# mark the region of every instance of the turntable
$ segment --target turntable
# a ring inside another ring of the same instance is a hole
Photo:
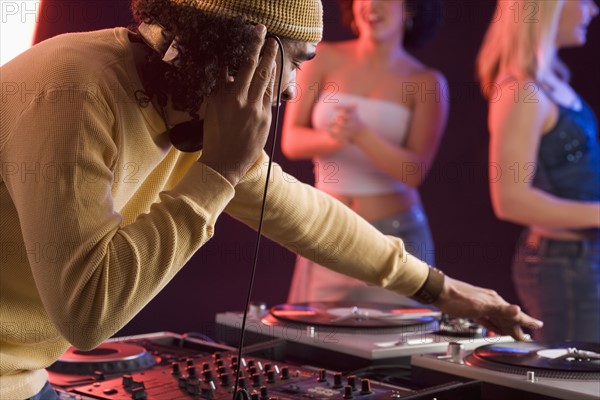
[[[255,343],[276,338],[283,339],[290,344],[288,352],[298,361],[309,363],[317,359],[328,368],[339,370],[355,369],[371,365],[395,363],[408,365],[410,356],[414,354],[444,352],[449,342],[458,341],[467,349],[474,349],[486,344],[512,342],[512,337],[494,336],[478,325],[462,320],[450,320],[443,318],[440,312],[426,308],[411,308],[379,303],[325,302],[313,303],[285,304],[276,306],[267,311],[265,307],[251,307],[246,326],[246,343]],[[236,345],[239,337],[243,314],[239,312],[225,312],[216,315],[218,339],[228,344]]]
[[[600,344],[569,342],[550,344],[535,342],[494,343],[480,347],[471,352],[464,352],[460,345],[454,343],[449,345],[448,350],[445,354],[430,354],[413,356],[411,360],[413,376],[417,381],[432,383],[448,381],[456,381],[458,377],[477,380],[487,384],[485,400],[507,399],[518,392],[522,398],[533,399],[600,399]]]

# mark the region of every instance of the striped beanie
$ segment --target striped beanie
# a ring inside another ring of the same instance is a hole
[[[269,33],[286,37],[292,39],[307,42],[317,42],[322,39],[323,21],[323,11],[321,0],[169,0],[175,3],[198,9],[212,14],[230,17],[240,17],[252,23],[265,25]]]

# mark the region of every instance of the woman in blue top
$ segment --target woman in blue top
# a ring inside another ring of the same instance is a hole
[[[574,340],[600,342],[600,150],[596,119],[592,111],[568,83],[569,71],[556,55],[559,48],[585,45],[586,28],[599,9],[593,0],[524,0],[516,2],[498,1],[496,12],[479,54],[478,67],[482,88],[489,101],[490,159],[490,188],[495,213],[499,218],[527,226],[518,244],[513,267],[513,277],[521,302],[533,316],[544,320],[545,325],[534,337],[544,341]]]
[[[319,44],[318,59],[298,73],[298,98],[288,103],[282,140],[283,153],[290,159],[314,159],[315,186],[346,204],[384,233],[402,238],[408,251],[430,264],[434,264],[434,249],[428,224],[418,191],[433,161],[446,124],[448,105],[445,79],[440,73],[424,65],[407,52],[406,48],[417,47],[433,36],[441,19],[440,0],[340,0],[343,19],[358,36],[355,40]],[[391,302],[406,302],[406,299],[328,270],[300,257],[297,262],[288,302],[341,300]]]

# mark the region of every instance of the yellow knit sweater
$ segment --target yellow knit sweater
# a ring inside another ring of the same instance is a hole
[[[216,219],[224,211],[248,225],[256,226],[266,174],[266,154],[234,189],[221,175],[197,161],[199,154],[184,154],[170,147],[162,121],[153,106],[139,107],[134,92],[142,88],[133,59],[126,29],[120,28],[95,32],[63,35],[41,43],[0,69],[2,92],[0,120],[0,218],[0,399],[27,398],[41,389],[47,376],[44,370],[72,344],[81,349],[92,349],[120,329],[172,279],[196,250],[212,237]],[[295,252],[335,270],[406,295],[413,294],[426,280],[427,266],[407,253],[401,240],[384,236],[332,198],[289,177],[275,164],[272,174],[264,231],[266,235]]]

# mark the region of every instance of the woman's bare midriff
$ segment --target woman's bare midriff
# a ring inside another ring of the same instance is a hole
[[[356,196],[342,195],[334,193],[328,193],[349,207],[368,221],[375,221],[395,215],[407,210],[415,205],[420,204],[420,197],[416,189],[411,191],[400,193],[391,193],[375,195],[368,195]]]

